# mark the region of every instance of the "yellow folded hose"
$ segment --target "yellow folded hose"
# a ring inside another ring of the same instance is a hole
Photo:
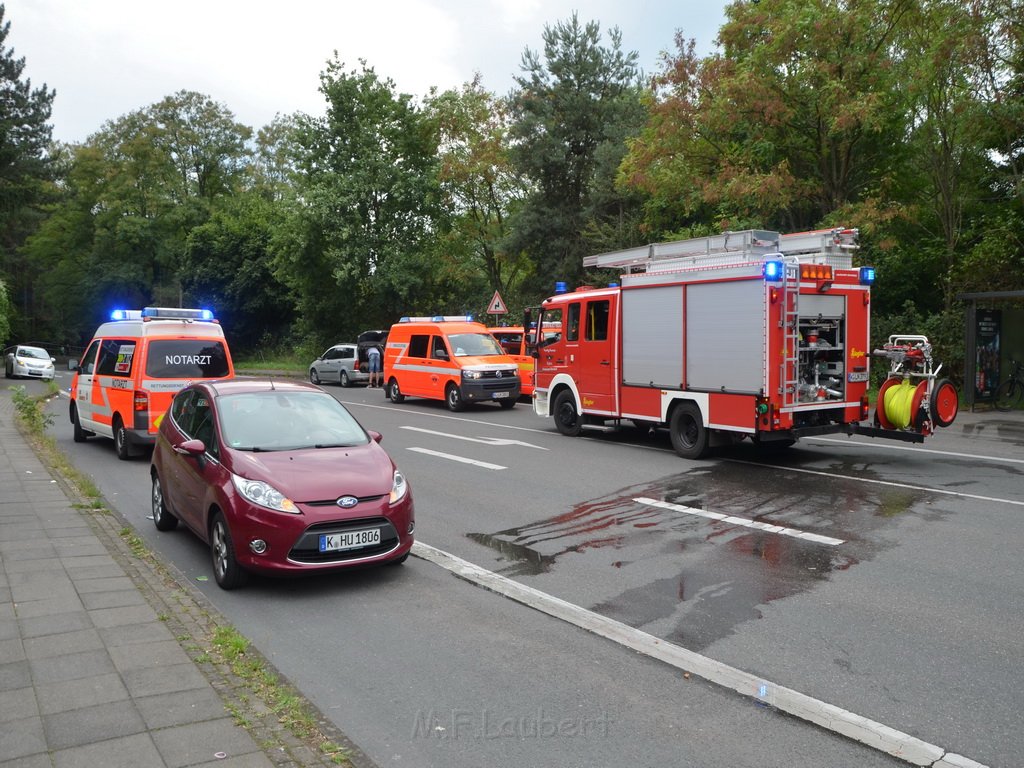
[[[916,388],[907,379],[897,385],[889,387],[884,394],[884,412],[887,420],[897,429],[905,429],[910,425],[912,414],[912,403]]]

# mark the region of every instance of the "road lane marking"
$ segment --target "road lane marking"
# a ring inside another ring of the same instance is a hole
[[[741,526],[792,537],[803,540],[834,546],[845,543],[845,540],[839,539],[786,527],[739,517],[732,516],[643,497],[639,497],[632,500],[637,503],[698,516],[734,525]]]
[[[522,441],[501,438],[481,437],[471,437],[411,426],[401,426],[402,429],[467,441],[481,443],[494,446],[511,446],[515,445],[540,449],[541,450],[550,450],[546,448]]]
[[[874,721],[689,650],[637,629],[500,575],[446,552],[418,541],[413,544],[412,554],[447,570],[462,579],[657,660],[791,715],[918,766],[953,765],[965,768],[986,768],[981,764]]]
[[[409,447],[407,450],[442,458],[462,463],[478,466],[482,468],[494,470],[503,470],[508,467],[476,460],[456,455],[435,451],[429,449],[417,447]]]
[[[824,442],[851,445],[861,447],[873,446],[890,450],[900,450],[915,453],[928,453],[934,455],[961,458],[967,458],[972,460],[983,459],[988,461],[1009,463],[1024,464],[1024,459],[971,454],[958,452],[890,444],[879,442],[868,442],[833,438],[816,437],[812,438],[803,438],[809,442]]]
[[[874,479],[800,468],[777,465],[768,465],[761,463],[736,459],[724,459],[728,462],[783,471],[802,473],[832,478],[886,486],[907,490],[946,495],[961,498],[1024,506],[1024,501],[966,493],[944,489],[910,484],[906,483]]]

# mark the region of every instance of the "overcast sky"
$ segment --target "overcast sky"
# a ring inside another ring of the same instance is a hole
[[[52,119],[55,140],[81,142],[108,121],[150,105],[182,89],[200,92],[227,106],[241,122],[258,130],[278,113],[323,114],[324,102],[318,91],[320,73],[336,49],[348,72],[365,59],[381,78],[392,78],[399,91],[422,98],[433,85],[443,90],[461,86],[479,72],[485,89],[504,95],[513,86],[525,47],[540,51],[543,28],[578,13],[581,22],[599,21],[603,33],[615,25],[622,31],[624,49],[637,51],[644,72],[657,72],[660,52],[673,50],[676,29],[696,40],[699,53],[712,52],[727,0],[404,0],[365,2],[346,0],[87,0],[1,0],[11,26],[5,47],[26,60],[25,74],[35,87],[45,84],[56,91]]]

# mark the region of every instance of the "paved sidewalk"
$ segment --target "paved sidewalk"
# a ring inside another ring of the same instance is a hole
[[[252,768],[329,766],[337,764],[297,739],[277,722],[278,718],[243,691],[243,682],[201,655],[189,638],[207,637],[217,619],[210,609],[153,564],[134,556],[120,532],[125,525],[114,513],[77,507],[72,492],[44,466],[16,426],[13,402],[6,392],[0,398],[0,767],[5,768],[179,768],[210,765]],[[370,764],[341,734],[328,734],[332,741],[352,749],[354,765]],[[250,724],[245,728],[235,722],[228,705]]]

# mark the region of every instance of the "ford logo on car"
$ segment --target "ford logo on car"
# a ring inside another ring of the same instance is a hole
[[[351,496],[343,496],[338,498],[336,503],[340,508],[348,509],[356,506],[359,502],[358,498]]]

